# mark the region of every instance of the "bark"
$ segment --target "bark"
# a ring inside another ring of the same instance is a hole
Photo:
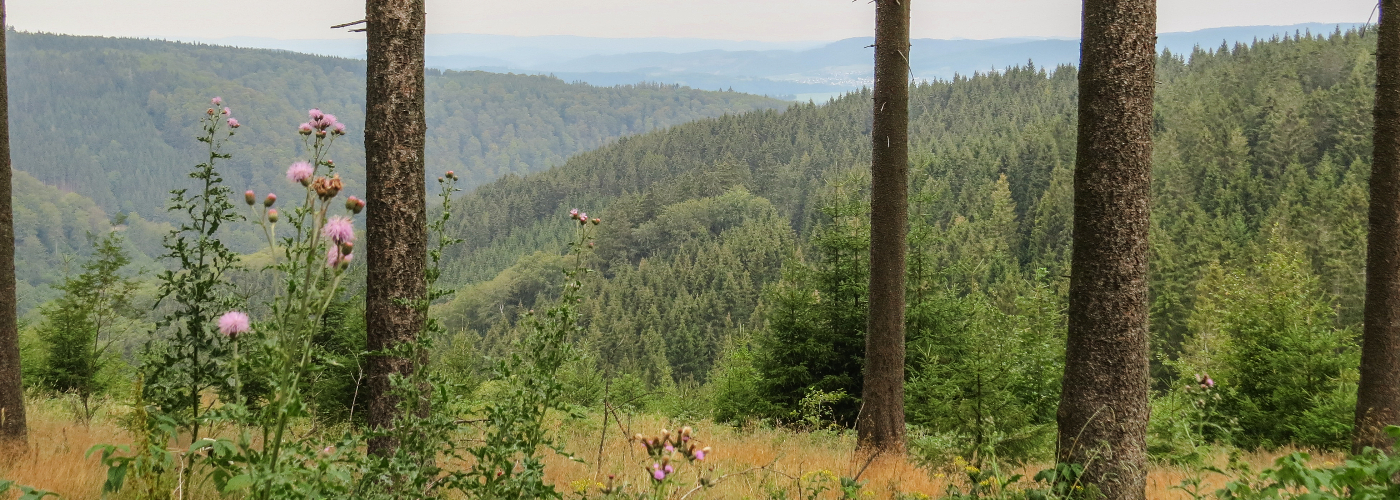
[[[426,261],[425,164],[424,76],[425,0],[366,0],[367,53],[368,57],[365,143],[367,166],[367,289],[366,296],[367,348],[373,353],[414,341],[424,327],[424,314],[417,304],[426,297],[425,267]],[[374,355],[369,361],[367,386],[368,424],[373,428],[388,429],[400,411],[388,379],[390,374],[410,375],[415,366],[415,359]],[[389,454],[398,446],[391,439],[371,440],[370,453]]]
[[[18,344],[16,298],[16,282],[14,258],[14,243],[10,154],[8,120],[8,101],[4,33],[0,33],[0,158],[5,166],[0,172],[0,454],[27,447],[27,430],[21,374],[21,362]],[[0,0],[0,30],[6,30],[5,1]]]
[[[1380,21],[1377,54],[1377,84],[1374,111],[1373,159],[1370,186],[1370,205],[1362,352],[1352,451],[1357,452],[1368,446],[1390,451],[1394,442],[1384,434],[1386,425],[1400,425],[1400,240],[1400,158],[1400,0],[1382,0],[1380,8]]]
[[[869,307],[861,414],[858,420],[858,444],[860,448],[879,452],[902,451],[905,443],[904,385],[905,331],[905,277],[907,246],[908,121],[909,115],[909,28],[910,0],[878,0],[876,10],[874,109],[872,132],[872,172]]]
[[[1077,158],[1074,175],[1074,212],[1067,350],[1062,396],[1058,412],[1058,461],[1085,465],[1086,479],[1111,500],[1144,498],[1146,473],[1145,433],[1149,415],[1149,357],[1147,271],[1154,83],[1156,0],[1085,0],[1079,85]]]

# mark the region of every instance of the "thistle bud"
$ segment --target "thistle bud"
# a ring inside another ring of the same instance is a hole
[[[449,179],[456,180],[456,176],[454,172],[455,171],[447,171],[445,176]]]
[[[352,242],[346,241],[340,245],[341,253],[347,256],[353,252],[354,246]]]
[[[328,134],[323,130],[317,130],[315,133],[316,137],[321,138],[325,138]]]
[[[363,200],[358,200],[356,207],[352,211],[353,213],[358,214],[366,207],[366,202]]]
[[[245,191],[245,202],[251,207],[255,202],[255,192],[251,190],[247,190],[249,191]]]
[[[345,202],[345,208],[350,211],[354,211],[358,205],[359,201],[357,197],[353,196],[349,196]]]
[[[263,203],[265,207],[270,207],[276,202],[277,198],[276,194],[269,193],[264,200]]]
[[[592,224],[596,225],[600,224],[601,220],[598,218],[592,218],[591,221]]]
[[[269,209],[267,212],[267,218],[270,223],[276,223],[278,220],[278,211],[275,209]]]
[[[437,178],[437,181],[440,183],[444,182],[444,177],[441,177],[441,176]]]
[[[324,200],[328,200],[336,196],[343,187],[343,183],[338,174],[330,178],[322,177],[317,177],[313,183],[312,187],[317,193],[320,198]]]
[[[334,161],[330,159],[324,160],[324,164],[329,167],[334,167]]]
[[[212,116],[213,115],[217,112],[216,111],[214,108],[208,108],[207,110],[207,114]]]

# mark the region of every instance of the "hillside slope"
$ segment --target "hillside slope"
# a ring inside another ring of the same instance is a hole
[[[809,240],[814,228],[850,225],[849,234],[860,234],[860,218],[834,218],[821,208],[852,198],[860,200],[869,159],[869,95],[854,93],[823,106],[804,105],[705,120],[633,137],[571,158],[562,167],[529,176],[508,176],[463,198],[465,218],[456,233],[468,241],[450,258],[449,278],[465,287],[453,303],[441,306],[454,329],[488,343],[506,331],[514,313],[549,293],[548,257],[562,251],[568,208],[579,207],[604,216],[596,253],[601,275],[589,304],[590,335],[603,363],[663,379],[703,379],[727,339],[765,329],[763,288],[774,285],[786,263],[823,261]],[[1369,170],[1370,97],[1374,83],[1373,38],[1349,32],[1289,38],[1160,58],[1153,219],[1152,326],[1158,353],[1171,357],[1184,337],[1201,328],[1194,304],[1211,266],[1251,273],[1261,256],[1275,251],[1298,258],[1322,286],[1340,327],[1358,324],[1363,282],[1366,177]],[[922,235],[912,252],[926,280],[919,285],[960,294],[1014,294],[1020,280],[1067,276],[1075,131],[1075,69],[1022,67],[1005,72],[916,86],[911,100],[913,232]],[[691,228],[665,237],[655,236],[664,228]],[[1015,297],[989,298],[1003,305]]]
[[[350,175],[349,190],[358,191],[363,173],[362,149],[364,61],[283,52],[154,41],[10,32],[9,53],[14,166],[51,185],[87,196],[108,212],[123,211],[160,219],[167,194],[198,159],[195,125],[211,96],[222,96],[244,125],[229,151],[235,156],[224,173],[230,185],[262,191],[282,186],[276,181],[301,147],[294,130],[309,108],[319,107],[338,116],[350,129],[335,158]],[[431,70],[427,83],[429,131],[427,157],[429,172],[456,170],[469,188],[508,173],[525,174],[557,165],[574,153],[599,147],[618,137],[662,128],[697,119],[778,107],[779,101],[744,94],[701,91],[671,86],[592,87],[548,77]]]

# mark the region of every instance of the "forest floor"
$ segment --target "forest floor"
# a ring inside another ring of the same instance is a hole
[[[867,465],[854,454],[855,437],[849,432],[799,432],[773,428],[740,429],[709,423],[692,423],[701,443],[714,449],[703,466],[711,478],[723,478],[716,487],[691,494],[688,498],[735,499],[792,498],[840,498],[837,478],[865,470],[859,479],[865,483],[864,498],[939,498],[949,485],[950,477],[966,478],[963,474],[927,468],[905,457],[881,459]],[[33,402],[29,407],[30,451],[18,460],[0,460],[0,478],[51,491],[68,500],[98,500],[106,474],[96,456],[84,458],[89,448],[100,443],[122,444],[132,441],[116,416],[103,411],[87,425],[75,421],[67,404],[52,400]],[[609,433],[600,437],[601,417],[560,426],[561,436],[580,461],[554,455],[547,460],[548,476],[568,498],[578,498],[577,492],[588,489],[590,498],[600,497],[597,488],[611,473],[621,482],[649,486],[648,468],[652,462],[640,445],[630,444],[624,436],[634,433],[655,434],[662,428],[687,424],[652,415],[624,416],[622,422],[609,421]],[[1172,489],[1190,474],[1184,467],[1154,466],[1149,470],[1147,499],[1190,499],[1185,492]],[[1296,450],[1247,453],[1244,458],[1257,471],[1269,466],[1276,457]],[[695,486],[697,469],[681,467],[678,491],[669,498],[680,498]],[[1202,491],[1213,491],[1225,483],[1220,475],[1207,475]],[[1005,472],[1032,476],[1046,465],[1036,464]],[[1339,456],[1315,455],[1317,462],[1336,461]],[[1227,458],[1222,454],[1214,459],[1222,469]],[[826,492],[810,497],[814,488],[825,486]]]

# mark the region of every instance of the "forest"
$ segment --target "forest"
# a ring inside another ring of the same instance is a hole
[[[376,86],[374,41],[369,62],[263,50],[16,32],[8,33],[18,343],[32,435],[62,440],[0,465],[0,499],[13,487],[24,498],[614,498],[897,498],[902,499],[1397,498],[1400,466],[1387,445],[1357,447],[1368,308],[1368,253],[1373,168],[1379,168],[1378,73],[1378,31],[1367,27],[1152,54],[1144,231],[1145,402],[1141,483],[1130,487],[1065,445],[1066,398],[1075,391],[1075,278],[1081,187],[1086,67],[1025,65],[908,85],[907,253],[902,262],[900,430],[898,452],[868,447],[872,357],[879,292],[880,193],[881,85],[820,103],[786,104],[759,96],[648,84],[602,88],[536,76],[426,70],[418,123],[375,114]],[[423,130],[418,164],[376,155],[395,124]],[[387,269],[364,263],[393,256],[406,241],[423,247],[421,266]],[[425,277],[408,299],[387,292],[405,272]],[[414,333],[391,343],[373,333],[402,323]],[[375,226],[390,215],[414,224]]]

